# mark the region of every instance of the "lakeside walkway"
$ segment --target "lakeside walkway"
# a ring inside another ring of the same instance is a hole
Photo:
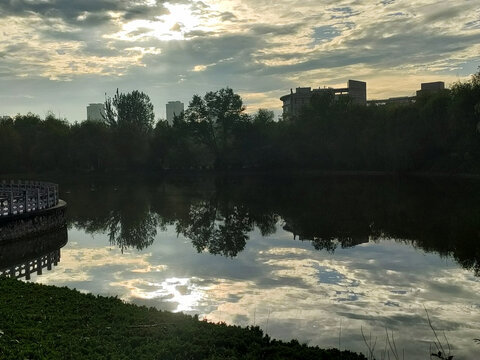
[[[0,243],[19,239],[31,236],[37,236],[47,232],[59,229],[65,226],[65,218],[66,202],[59,199],[59,194],[58,185],[50,182],[22,181],[2,181],[0,184]]]

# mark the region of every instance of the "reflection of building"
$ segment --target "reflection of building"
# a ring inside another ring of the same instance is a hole
[[[352,247],[369,242],[369,237],[370,235],[368,231],[360,231],[360,229],[351,229],[355,231],[335,230],[333,228],[331,232],[312,229],[303,229],[300,227],[295,226],[294,222],[286,222],[282,229],[293,234],[294,239],[297,238],[302,241],[311,241],[315,249],[320,250],[324,249],[332,252],[339,245],[343,248]]]
[[[166,113],[167,121],[169,124],[173,124],[174,117],[176,116],[180,116],[183,111],[184,113],[184,105],[182,102],[178,101],[169,101],[166,105]]]
[[[87,106],[87,120],[92,121],[103,121],[104,119],[105,111],[104,104],[102,103],[92,103]]]
[[[290,94],[282,96],[280,99],[283,103],[283,114],[290,116],[298,116],[302,107],[305,105],[309,104],[311,97],[315,94],[327,93],[332,93],[336,99],[337,99],[343,96],[349,96],[353,103],[358,104],[365,105],[366,103],[367,92],[366,87],[366,82],[354,80],[348,80],[347,88],[325,88],[311,89],[311,87],[301,87],[297,88],[294,94],[292,89]]]

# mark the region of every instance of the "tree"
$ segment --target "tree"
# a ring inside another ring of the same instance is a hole
[[[13,124],[13,119],[9,118],[0,119],[0,168],[4,173],[10,171],[14,171],[18,165],[17,161],[21,160],[21,139]]]
[[[45,118],[45,120],[40,123],[40,125],[36,140],[36,146],[34,150],[36,161],[35,166],[41,171],[53,169],[65,169],[69,167],[71,163],[69,156],[68,145],[70,138],[70,126],[66,119],[59,119],[50,113]]]
[[[185,114],[185,118],[194,128],[195,133],[199,141],[203,142],[215,154],[215,167],[223,167],[225,163],[227,152],[234,140],[234,128],[240,123],[248,119],[244,113],[245,108],[242,101],[241,97],[233,92],[233,90],[227,87],[214,92],[209,92],[202,98],[198,95],[194,95]]]
[[[42,120],[38,115],[29,112],[25,115],[16,114],[14,121],[14,128],[19,136],[20,146],[20,155],[18,161],[19,168],[26,169],[31,169],[35,167],[36,163],[35,164],[38,147],[38,139],[41,132]]]
[[[105,105],[105,112],[104,119],[107,124],[113,127],[125,127],[134,128],[146,132],[152,129],[155,116],[153,106],[148,95],[142,92],[135,90],[128,94],[121,93],[117,90],[113,98],[106,98]]]
[[[152,131],[154,120],[154,114],[153,107],[148,96],[142,92],[135,90],[130,93],[125,94],[121,93],[118,90],[113,98],[106,98],[105,105],[105,112],[104,121],[114,130],[113,136],[117,154],[117,165],[123,168],[137,168],[145,166],[148,160],[149,148],[149,139]]]
[[[84,170],[96,170],[94,171],[105,170],[108,166],[112,154],[111,143],[111,129],[104,123],[97,121],[92,121],[88,120],[78,124],[74,124],[71,128],[71,135],[70,144],[72,155],[72,160],[74,167]]]
[[[174,139],[172,135],[173,132],[171,127],[166,120],[160,120],[156,124],[151,141],[151,152],[152,160],[151,164],[152,164],[154,168],[164,168],[166,160],[168,153],[171,148]]]
[[[253,116],[253,123],[256,125],[261,126],[265,126],[270,124],[274,122],[274,112],[269,110],[260,108],[257,113]]]

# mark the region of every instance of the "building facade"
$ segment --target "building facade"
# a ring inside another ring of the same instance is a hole
[[[366,82],[354,80],[348,80],[347,87],[343,88],[323,88],[313,89],[310,87],[298,87],[295,92],[295,94],[291,88],[290,94],[284,95],[280,99],[283,103],[283,113],[284,117],[295,117],[299,115],[302,108],[310,102],[311,97],[315,94],[319,94],[323,92],[327,92],[332,93],[335,98],[337,99],[343,96],[348,96],[354,104],[366,105],[367,93]]]
[[[173,122],[175,116],[180,116],[183,111],[184,113],[184,105],[182,102],[178,101],[169,101],[166,105],[166,112],[167,122],[172,126]]]
[[[418,97],[422,97],[430,95],[442,91],[447,90],[445,87],[445,83],[441,81],[437,81],[435,82],[421,83],[421,89],[416,91],[416,96],[407,96],[393,97],[385,99],[381,99],[371,100],[367,101],[367,105],[372,105],[379,106],[377,105],[400,104],[404,104],[415,103]]]
[[[416,91],[416,95],[418,96],[422,96],[427,95],[445,90],[445,83],[441,81],[439,81],[435,82],[421,83],[421,89]]]
[[[87,120],[90,121],[102,121],[104,120],[105,112],[105,108],[103,103],[92,103],[87,106]]]

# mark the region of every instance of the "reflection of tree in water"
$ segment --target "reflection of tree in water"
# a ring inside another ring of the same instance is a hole
[[[190,239],[198,252],[202,252],[206,250],[212,254],[220,254],[229,257],[234,257],[245,248],[246,242],[249,238],[247,233],[253,229],[253,222],[249,215],[248,211],[243,207],[233,206],[229,206],[220,211],[214,201],[202,201],[191,206],[188,221],[178,221],[176,225],[177,227],[177,232]]]
[[[158,227],[175,223],[177,232],[189,239],[197,250],[234,257],[245,248],[249,233],[255,225],[264,236],[275,233],[279,218],[285,221],[284,230],[291,232],[294,238],[310,241],[315,249],[332,252],[336,249],[354,246],[371,240],[392,239],[410,244],[424,250],[453,258],[464,267],[480,275],[480,185],[476,183],[436,183],[416,181],[409,182],[348,178],[337,179],[329,177],[318,181],[305,180],[301,181],[257,183],[251,178],[244,182],[236,180],[230,184],[196,183],[157,185],[153,188],[140,184],[119,188],[107,187],[93,191],[88,187],[72,192],[66,197],[69,207],[67,214],[71,223],[89,233],[101,232],[109,235],[110,241],[123,249],[130,247],[143,249],[153,243]]]
[[[121,248],[122,252],[128,248],[136,248],[138,251],[146,248],[152,244],[157,233],[158,218],[155,214],[148,212],[136,214],[129,212],[128,215],[119,211],[112,211],[112,213],[106,224],[106,228],[111,244],[116,244]]]
[[[123,252],[126,248],[134,248],[141,250],[151,245],[157,233],[157,227],[162,225],[159,220],[159,216],[150,210],[149,199],[150,195],[148,190],[145,186],[123,187],[93,187],[75,189],[67,196],[70,206],[67,215],[71,218],[74,225],[82,228],[88,233],[103,233],[108,234],[110,243],[119,246]]]
[[[262,213],[258,215],[251,215],[254,220],[255,224],[259,229],[261,233],[262,236],[268,236],[274,234],[277,230],[276,225],[279,220],[279,216],[277,214],[273,213]]]

